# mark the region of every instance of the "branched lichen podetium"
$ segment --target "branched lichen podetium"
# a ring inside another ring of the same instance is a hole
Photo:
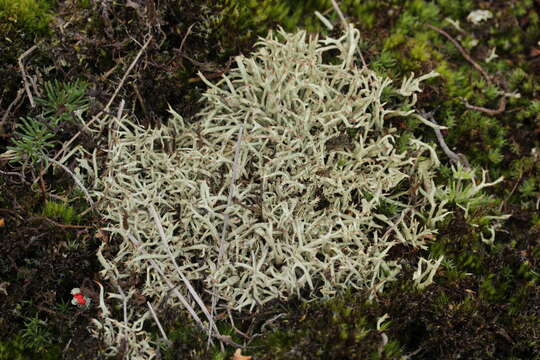
[[[156,129],[144,129],[126,118],[106,118],[96,127],[109,130],[108,160],[103,175],[98,177],[97,162],[81,161],[94,186],[94,194],[99,200],[99,209],[110,224],[107,230],[122,241],[114,258],[106,258],[103,244],[97,256],[104,267],[103,276],[113,282],[133,274],[146,274],[146,281],[140,292],[150,299],[184,307],[178,298],[167,296],[171,283],[180,286],[187,297],[180,273],[190,281],[200,281],[218,299],[217,306],[222,309],[250,310],[276,299],[286,300],[293,296],[309,299],[331,296],[343,289],[363,289],[374,295],[397,276],[401,268],[400,262],[387,258],[388,251],[397,244],[425,249],[437,233],[436,226],[450,213],[446,208],[449,195],[445,185],[434,184],[439,162],[434,147],[417,139],[411,139],[407,151],[399,152],[396,147],[397,131],[392,125],[391,117],[414,116],[429,126],[437,126],[423,119],[414,109],[421,82],[438,74],[432,73],[416,78],[411,74],[394,93],[403,102],[388,109],[381,97],[392,81],[356,64],[355,53],[359,32],[350,26],[339,39],[309,37],[304,30],[292,35],[281,31],[262,40],[252,57],[236,57],[236,66],[215,85],[202,77],[209,88],[204,95],[205,107],[196,123],[190,125],[174,111],[168,123]],[[153,353],[140,319],[132,320],[133,313],[124,321],[112,319],[101,294],[103,317],[95,324],[106,333],[112,347],[123,337],[127,339],[132,356],[151,357]],[[419,269],[413,277],[420,288],[431,282],[442,259],[419,259]],[[156,209],[164,234],[159,234],[149,207]],[[124,302],[130,300],[120,294],[108,294]],[[128,298],[135,292],[125,291]]]

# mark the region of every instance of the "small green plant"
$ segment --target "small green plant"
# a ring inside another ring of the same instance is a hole
[[[67,224],[77,223],[79,221],[79,217],[76,213],[74,208],[71,207],[66,204],[54,201],[46,201],[42,211],[42,216],[62,221],[62,223]]]
[[[37,313],[34,317],[28,318],[25,322],[25,328],[21,332],[21,338],[26,347],[38,352],[44,351],[52,342],[52,336],[47,326],[48,325],[46,321],[39,319]]]
[[[73,121],[76,112],[82,112],[86,110],[89,104],[88,99],[84,96],[88,85],[84,82],[78,81],[71,83],[63,83],[56,81],[50,82],[46,82],[44,86],[46,95],[45,97],[36,99],[37,102],[42,105],[43,115],[47,118],[52,120],[55,126],[60,124],[64,121]]]
[[[15,162],[38,164],[41,163],[46,156],[49,150],[54,147],[53,139],[55,135],[47,126],[45,123],[35,118],[21,118],[21,123],[20,130],[16,132],[13,141],[14,146],[8,147],[8,152],[3,154],[10,154],[10,161]]]
[[[45,83],[45,97],[36,99],[36,102],[41,105],[42,112],[40,116],[21,118],[21,123],[15,134],[13,141],[14,146],[8,146],[8,151],[1,155],[12,162],[18,162],[24,165],[32,165],[36,167],[47,163],[49,152],[55,146],[57,134],[63,130],[62,125],[75,121],[76,116],[86,110],[89,104],[85,96],[87,84],[81,81],[77,81],[73,83],[62,83],[56,81]]]

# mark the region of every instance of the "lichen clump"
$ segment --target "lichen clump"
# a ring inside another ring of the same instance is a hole
[[[301,31],[292,35],[281,31],[260,41],[257,50],[249,57],[236,57],[236,66],[215,85],[203,78],[210,88],[204,95],[205,107],[196,123],[189,124],[175,112],[167,124],[155,129],[144,129],[124,117],[104,119],[98,130],[109,129],[109,149],[105,173],[98,175],[97,164],[81,163],[93,176],[100,209],[110,223],[108,230],[123,242],[113,259],[103,255],[104,244],[98,255],[105,269],[102,274],[113,282],[144,273],[143,284],[110,296],[125,300],[138,293],[159,302],[164,298],[170,305],[180,305],[179,300],[170,295],[170,284],[185,284],[181,276],[192,282],[200,281],[218,300],[218,307],[239,310],[252,309],[275,299],[285,300],[295,296],[306,299],[325,297],[347,288],[366,289],[375,294],[396,277],[401,267],[400,261],[387,259],[388,251],[397,244],[424,248],[436,232],[436,225],[449,213],[437,195],[442,191],[433,181],[439,163],[433,147],[417,139],[410,139],[406,151],[398,151],[396,144],[398,134],[390,119],[397,116],[416,116],[420,121],[430,124],[413,111],[420,82],[437,74],[406,78],[398,89],[390,89],[391,81],[356,63],[359,32],[350,26],[341,38],[318,38]],[[131,333],[119,321],[107,318],[111,314],[101,301],[104,319],[96,324],[107,333],[111,344],[119,341],[119,334],[130,339],[132,350],[143,345],[140,320]],[[414,279],[420,287],[429,284],[440,261],[419,259],[420,265]],[[385,91],[393,94],[393,107],[387,106],[382,98]],[[153,217],[151,209],[156,209],[160,219]],[[160,224],[166,236],[158,234]],[[139,349],[149,354],[149,347]],[[125,322],[133,321],[130,313]]]

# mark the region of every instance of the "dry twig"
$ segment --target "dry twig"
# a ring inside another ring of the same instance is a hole
[[[469,109],[479,111],[487,114],[493,116],[497,115],[504,112],[506,108],[507,100],[507,96],[505,93],[500,99],[498,108],[494,110],[492,109],[487,108],[473,105],[469,104],[466,99],[463,99],[465,106]]]
[[[25,179],[23,174],[22,173],[14,172],[8,172],[0,170],[0,174],[5,175],[13,176],[17,176],[20,178],[21,182],[21,183],[28,184],[30,183]]]
[[[84,125],[88,128],[92,124],[99,119],[101,115],[108,112],[110,107],[123,85],[128,76],[135,65],[138,61],[144,51],[151,41],[152,37],[151,35],[142,47],[126,71],[115,91],[109,100],[106,106],[88,122]],[[55,155],[53,159],[56,160],[58,159],[60,155],[64,153],[72,142],[74,141],[81,135],[82,131],[78,131],[72,138],[63,145],[62,149]],[[48,169],[47,165],[41,172],[42,176]]]
[[[479,64],[475,62],[472,58],[455,39],[443,30],[437,27],[430,24],[424,24],[428,27],[436,31],[450,40],[462,55],[473,67],[479,71],[489,84],[493,83],[491,79],[487,73]]]
[[[62,224],[54,221],[46,217],[40,216],[33,216],[27,219],[30,221],[33,220],[43,220],[53,225],[61,228],[70,229],[88,229],[93,227],[91,226],[74,225]]]
[[[455,39],[443,30],[437,27],[430,24],[426,24],[426,26],[436,31],[444,36],[454,44],[454,45],[466,60],[476,69],[477,69],[486,80],[488,84],[492,84],[491,78],[483,68],[479,64],[475,62],[472,58]],[[500,99],[498,108],[494,110],[469,104],[466,100],[464,100],[465,106],[469,109],[478,111],[494,116],[504,112],[506,108],[508,94],[504,94]]]
[[[213,328],[219,336],[219,332],[216,325],[213,317],[208,311],[206,306],[189,281],[180,269],[171,250],[160,219],[156,211],[152,205],[148,209],[152,216],[161,238],[174,265],[177,272],[193,298],[199,306],[207,318],[209,322],[210,327],[209,334]]]
[[[94,203],[90,196],[89,192],[87,190],[84,186],[71,170],[61,163],[49,157],[46,157],[47,160],[60,167],[65,171],[73,178],[75,182],[83,192],[85,195],[87,200],[91,206],[94,206]]]
[[[235,190],[235,184],[237,179],[240,154],[240,148],[244,126],[244,123],[240,127],[238,134],[238,138],[235,147],[235,153],[233,165],[232,170],[232,177],[231,182],[229,187],[229,191],[226,208],[225,209],[224,223],[220,241],[218,258],[217,261],[217,265],[218,267],[223,260],[225,252],[227,231],[229,223],[229,217],[228,210],[232,204]],[[217,302],[217,298],[215,292],[215,284],[212,290],[212,297],[211,314],[213,319],[215,314],[215,310]],[[211,337],[211,329],[209,329],[209,341]]]
[[[125,347],[125,352],[127,353],[129,349],[129,344],[127,332],[128,326],[127,304],[127,298],[121,287],[117,284],[116,285],[122,297],[123,307],[123,316],[125,328],[124,331],[126,331],[126,334],[124,335],[125,343],[126,349]]]
[[[344,15],[340,9],[338,4],[337,4],[336,0],[331,0],[332,4],[340,19],[341,20],[344,27],[345,29],[348,25],[348,23],[345,18]]]
[[[23,89],[19,89],[19,91],[18,91],[15,99],[10,103],[3,116],[1,121],[0,122],[0,133],[2,133],[2,128],[6,122],[10,112],[11,112],[12,107],[17,103],[18,103],[24,91]]]
[[[194,24],[190,25],[188,29],[181,42],[180,46],[178,50],[179,53],[181,53],[184,45],[187,38],[191,32],[193,27],[196,23],[192,23]]]
[[[28,76],[25,69],[23,62],[23,59],[30,55],[36,48],[37,50],[37,45],[33,45],[31,48],[26,51],[18,58],[18,62],[23,79],[24,85],[24,87],[29,98],[31,106],[33,109],[35,107],[35,103],[28,83]]]
[[[204,324],[200,318],[182,294],[178,290],[176,286],[166,277],[161,268],[155,260],[150,257],[148,260],[154,268],[167,284],[180,301],[196,322],[203,330],[207,329]],[[238,347],[244,348],[244,346],[238,344],[231,340],[230,336],[221,335],[217,332],[211,336],[224,343]],[[141,245],[139,241],[134,238],[131,234],[126,235],[134,245],[138,249],[145,255],[149,255],[148,254]]]
[[[101,113],[106,112],[108,111],[110,107],[120,90],[122,88],[125,81],[136,64],[144,51],[150,43],[153,38],[152,36],[149,36],[148,40],[146,41],[126,71],[115,91],[107,104]]]
[[[169,340],[158,318],[150,302],[147,302],[147,306],[148,306],[153,318],[155,318],[154,319],[163,338],[168,344]]]

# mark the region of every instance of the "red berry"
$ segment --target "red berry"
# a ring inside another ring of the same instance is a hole
[[[83,295],[79,293],[80,294],[74,294],[73,296],[79,305],[85,305],[86,303],[86,301]]]

